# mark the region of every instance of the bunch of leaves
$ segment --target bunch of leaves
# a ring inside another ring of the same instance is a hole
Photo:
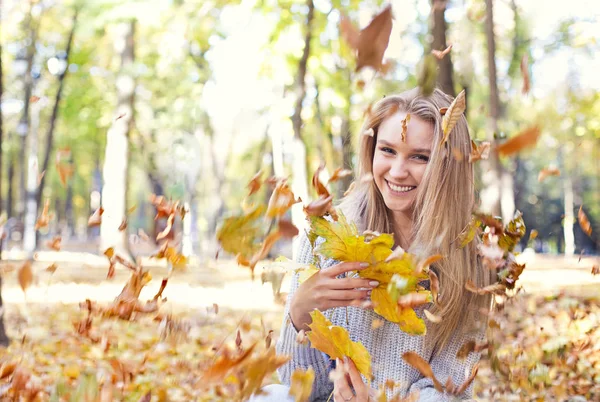
[[[223,250],[235,255],[238,264],[249,267],[253,278],[255,265],[267,256],[274,244],[281,238],[291,238],[298,234],[298,229],[289,221],[284,218],[289,209],[296,203],[302,201],[295,197],[286,179],[269,178],[262,182],[259,173],[250,181],[248,198],[252,197],[265,182],[275,187],[267,205],[260,202],[244,209],[242,213],[225,219],[217,232],[217,238]],[[246,199],[242,205],[248,204]]]

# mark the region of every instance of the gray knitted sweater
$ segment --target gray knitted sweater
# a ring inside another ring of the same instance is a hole
[[[444,350],[434,354],[424,345],[424,337],[409,335],[400,330],[397,324],[384,320],[384,325],[376,329],[371,328],[373,318],[384,319],[372,311],[348,306],[348,322],[346,318],[346,308],[336,308],[325,311],[325,315],[333,324],[347,329],[352,340],[361,342],[369,352],[372,358],[373,388],[382,388],[387,379],[391,379],[401,384],[401,389],[395,388],[394,395],[400,391],[403,396],[419,389],[420,401],[450,401],[452,397],[435,391],[431,380],[422,376],[402,359],[402,354],[409,351],[414,351],[429,362],[436,377],[443,385],[450,375],[455,385],[461,385],[469,375],[473,366],[480,358],[480,354],[472,353],[463,361],[456,358],[457,351],[469,339],[482,340],[484,333],[472,334],[468,336],[453,336]],[[279,369],[278,373],[282,384],[289,386],[292,373],[297,369],[313,368],[316,374],[310,401],[325,402],[333,390],[333,383],[329,381],[329,372],[333,367],[327,355],[311,347],[310,343],[302,345],[295,342],[298,333],[289,319],[290,300],[299,286],[297,273],[293,278],[285,309],[281,332],[277,345],[278,354],[291,355],[291,360]],[[297,263],[310,263],[313,259],[312,248],[306,234],[301,234]],[[336,264],[336,260],[322,260],[321,267],[324,268]],[[466,399],[471,398],[472,386],[459,398]],[[426,305],[416,309],[417,315],[422,318]],[[426,320],[427,325],[435,325]],[[393,395],[390,391],[388,398]]]

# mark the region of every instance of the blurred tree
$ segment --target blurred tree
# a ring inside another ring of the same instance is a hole
[[[2,278],[3,274],[0,271],[0,346],[8,346],[9,342],[4,325],[4,312],[2,298]],[[1,188],[2,166],[2,147],[4,130],[2,112],[0,112],[0,216],[2,216],[2,193]],[[0,43],[0,104],[2,104],[3,94],[3,77],[2,54],[2,43]],[[4,221],[0,227],[0,260],[2,260],[2,253],[5,235],[4,226]],[[0,0],[0,27],[1,29],[2,11],[2,1]]]
[[[446,49],[448,45],[446,40],[447,34],[447,23],[445,17],[445,13],[447,6],[447,0],[431,0],[432,16],[431,28],[432,34],[432,41],[431,48],[434,50],[442,50]],[[454,97],[457,95],[454,88],[453,67],[451,53],[448,53],[444,58],[438,61],[439,71],[437,78],[437,84],[442,91]]]

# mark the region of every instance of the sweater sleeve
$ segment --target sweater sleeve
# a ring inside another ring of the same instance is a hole
[[[432,357],[429,363],[436,378],[444,385],[449,377],[451,377],[454,385],[458,387],[464,383],[469,377],[475,364],[480,360],[480,353],[471,352],[464,360],[458,359],[456,355],[458,351],[464,343],[470,340],[483,341],[485,334],[485,329],[478,332],[471,332],[464,334],[455,333],[450,339],[446,348]],[[426,378],[421,378],[410,386],[409,393],[419,390],[419,402],[449,401],[456,400],[467,400],[472,398],[473,388],[473,383],[460,395],[454,397],[447,394],[442,394],[435,390],[432,379]]]
[[[282,384],[290,386],[291,376],[294,371],[298,369],[306,370],[311,366],[315,373],[315,378],[311,395],[310,401],[321,400],[326,400],[333,390],[333,385],[329,380],[329,361],[327,357],[319,351],[312,348],[309,341],[303,345],[296,342],[298,332],[289,318],[290,304],[291,300],[299,285],[298,278],[299,274],[294,274],[291,284],[284,311],[283,321],[279,338],[277,344],[277,354],[292,356],[289,361],[278,369],[278,373]],[[306,234],[301,234],[297,263],[310,263],[312,260],[312,248]]]

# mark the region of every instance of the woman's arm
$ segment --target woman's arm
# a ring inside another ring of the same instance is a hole
[[[473,368],[480,358],[480,353],[471,352],[466,359],[462,360],[456,357],[457,352],[465,342],[472,340],[479,342],[483,341],[485,334],[485,330],[478,332],[471,332],[467,334],[460,334],[456,333],[452,336],[444,350],[434,355],[430,362],[433,373],[442,384],[445,384],[448,378],[451,377],[454,385],[458,387],[464,383],[470,376]],[[459,399],[461,400],[472,399],[473,385],[472,382],[463,393],[453,397],[447,394],[442,394],[435,390],[433,385],[433,381],[428,378],[421,378],[410,386],[409,393],[419,390],[419,402],[449,401]]]
[[[310,400],[324,400],[330,395],[333,390],[333,385],[328,378],[330,366],[329,359],[319,351],[312,348],[309,341],[303,345],[296,342],[298,332],[289,318],[290,305],[292,297],[296,291],[299,285],[298,278],[299,274],[295,274],[292,280],[285,308],[281,332],[277,344],[277,353],[291,356],[291,360],[277,370],[282,384],[289,386],[292,373],[298,369],[306,370],[311,366],[315,372],[315,379],[313,384],[313,388]],[[299,241],[300,241],[297,263],[311,263],[313,258],[311,245],[305,233],[301,233]]]

